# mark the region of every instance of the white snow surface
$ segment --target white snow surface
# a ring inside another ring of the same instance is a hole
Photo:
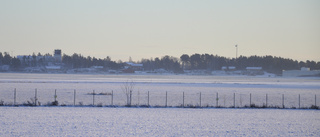
[[[68,107],[0,107],[0,136],[320,136],[320,110],[284,109],[232,109],[206,108],[202,109],[178,108],[126,108],[120,107],[116,108],[104,107],[72,107],[73,101],[73,90],[77,91],[77,99],[76,103],[81,102],[86,105],[92,104],[92,96],[86,94],[93,91],[97,93],[114,91],[114,105],[125,105],[126,98],[120,87],[127,81],[136,83],[133,93],[133,104],[145,105],[147,101],[147,92],[150,91],[150,105],[155,106],[159,105],[164,106],[165,102],[165,93],[168,92],[168,106],[178,106],[182,104],[182,91],[185,95],[185,104],[199,105],[199,93],[202,92],[202,106],[216,106],[216,93],[219,93],[219,105],[228,107],[233,105],[235,92],[236,106],[240,107],[249,104],[249,94],[252,93],[252,104],[261,105],[265,102],[265,95],[268,94],[268,105],[282,106],[282,95],[285,94],[285,105],[289,107],[298,107],[298,95],[301,95],[301,107],[309,107],[315,104],[320,105],[319,99],[315,100],[315,95],[320,98],[320,78],[289,78],[261,76],[257,77],[239,76],[211,76],[169,75],[97,75],[87,74],[83,75],[75,74],[34,74],[12,73],[0,73],[0,99],[6,104],[12,104],[14,88],[17,92],[17,104],[22,104],[35,96],[35,89],[37,89],[37,98],[43,104],[54,101],[54,91],[56,90],[58,103],[69,105]],[[110,96],[95,96],[96,104],[109,105],[111,100]]]
[[[198,109],[176,108],[115,108],[93,107],[0,107],[0,136],[320,136],[320,111],[314,110],[271,109]]]

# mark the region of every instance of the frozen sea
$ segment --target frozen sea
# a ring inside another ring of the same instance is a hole
[[[234,105],[241,107],[249,104],[249,94],[252,94],[252,103],[259,105],[266,103],[266,95],[268,95],[268,105],[282,105],[282,96],[284,95],[284,103],[287,108],[298,107],[298,98],[300,94],[300,107],[308,107],[315,104],[319,107],[320,93],[320,78],[289,78],[261,76],[257,77],[239,76],[201,76],[179,75],[110,75],[88,74],[34,74],[12,73],[0,73],[0,99],[6,104],[14,104],[14,90],[16,90],[16,103],[21,104],[28,101],[35,96],[35,89],[37,93],[37,99],[43,104],[54,101],[54,94],[56,90],[58,103],[67,105],[67,107],[10,107],[4,106],[0,107],[0,136],[320,136],[320,110],[292,109],[248,109],[198,108],[194,109],[188,108],[156,108],[94,107],[73,107],[74,101],[74,91],[76,91],[76,104],[92,105],[92,96],[87,94],[94,91],[98,93],[114,93],[114,105],[125,105],[126,99],[121,87],[126,82],[134,82],[133,99],[133,104],[142,105],[147,104],[147,93],[150,92],[150,106],[164,106],[166,99],[166,92],[168,95],[167,100],[168,106],[181,106],[183,92],[185,96],[184,103],[188,105],[216,106],[218,93],[219,105],[228,107]],[[111,96],[95,96],[95,103],[104,106],[111,105]]]
[[[132,99],[132,105],[146,105],[148,102],[148,91],[149,93],[149,104],[153,106],[163,106],[167,103],[168,106],[180,106],[184,103],[185,105],[204,106],[215,106],[217,105],[227,107],[233,106],[240,107],[250,104],[250,93],[251,95],[251,103],[262,106],[264,104],[271,106],[280,106],[284,105],[289,108],[294,107],[299,108],[299,94],[300,96],[300,107],[307,107],[320,104],[320,77],[312,78],[308,77],[300,78],[289,78],[261,76],[256,77],[244,76],[201,76],[179,75],[121,75],[77,74],[34,74],[12,73],[0,73],[0,99],[7,104],[14,104],[14,90],[16,90],[16,104],[22,104],[35,97],[35,90],[37,90],[37,99],[43,105],[54,101],[55,90],[57,94],[57,99],[61,105],[71,105],[76,104],[93,105],[93,97],[87,94],[92,92],[99,93],[113,93],[113,100],[111,96],[95,96],[94,104],[107,105],[126,105],[126,97],[122,87],[127,82],[133,82],[134,84]],[[76,90],[76,95],[73,94]]]

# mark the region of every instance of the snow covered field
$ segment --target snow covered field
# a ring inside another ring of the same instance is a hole
[[[178,108],[126,108],[120,107],[116,108],[106,107],[10,107],[2,106],[0,110],[0,136],[320,136],[320,110],[284,109],[232,109],[206,108],[202,109]],[[147,103],[147,92],[150,91],[150,106],[165,106],[166,90],[168,94],[168,106],[178,106],[182,104],[182,93],[185,93],[185,104],[200,105],[200,92],[203,106],[209,105],[216,106],[216,94],[219,93],[219,105],[228,107],[233,105],[234,93],[236,97],[235,101],[237,108],[249,104],[249,94],[252,93],[252,104],[261,105],[265,102],[268,93],[268,105],[281,105],[282,94],[285,94],[285,105],[289,108],[298,106],[298,95],[301,94],[301,107],[309,107],[316,103],[319,107],[320,93],[320,78],[314,78],[251,77],[245,76],[199,76],[177,75],[100,75],[58,74],[32,74],[0,73],[0,100],[8,104],[13,104],[14,88],[17,92],[16,104],[21,104],[28,101],[35,96],[35,89],[37,89],[37,97],[42,104],[54,101],[54,91],[56,90],[58,103],[72,106],[74,102],[74,90],[76,90],[76,104],[82,103],[86,105],[92,104],[92,95],[86,94],[94,91],[98,93],[114,92],[114,105],[125,105],[126,99],[121,87],[127,81],[136,83],[133,92],[133,104],[143,105]],[[111,95],[95,95],[96,104],[111,105]],[[315,103],[315,94],[319,98]]]
[[[94,107],[0,107],[0,136],[320,136],[320,111],[316,110],[275,109],[199,109],[177,108],[116,108]]]

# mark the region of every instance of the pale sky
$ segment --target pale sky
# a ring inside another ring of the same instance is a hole
[[[268,55],[290,58],[300,61],[312,60],[320,62],[320,0],[216,0],[115,0],[111,1],[105,0],[56,0],[52,1],[40,0],[0,0],[0,52],[8,52],[14,55],[28,55],[34,53],[48,53],[52,54],[54,49],[61,49],[63,53],[70,55],[74,53],[80,53],[85,56],[104,58],[109,55],[112,60],[128,61],[129,57],[136,61],[144,58],[148,59],[167,55],[179,57],[183,54],[205,53],[235,58],[236,54],[235,44],[238,44],[238,55],[248,56],[255,55],[261,56]]]

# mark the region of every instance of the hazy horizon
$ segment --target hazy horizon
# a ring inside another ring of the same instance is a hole
[[[59,1],[19,1],[2,0],[0,4],[0,23],[1,27],[0,36],[0,52],[8,52],[14,56],[21,55],[28,55],[34,53],[53,53],[54,49],[61,49],[64,54],[71,55],[75,53],[100,58],[110,56],[112,60],[128,61],[130,56],[135,62],[143,58],[148,59],[167,55],[179,57],[183,54],[205,53],[232,58],[236,58],[236,45],[238,45],[238,55],[249,56],[253,55],[262,56],[269,55],[301,61],[311,60],[320,62],[320,1],[314,0],[302,1],[298,0],[264,1],[245,0],[241,1],[191,1],[187,0],[181,1],[153,1],[143,0],[131,1],[127,0],[121,1],[93,1],[81,0]]]

